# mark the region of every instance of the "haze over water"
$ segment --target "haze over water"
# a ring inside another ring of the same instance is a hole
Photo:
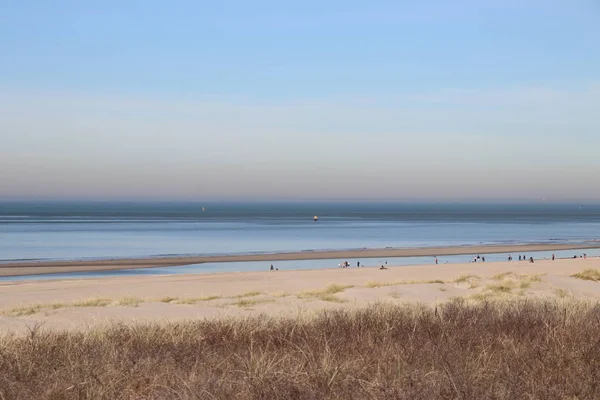
[[[446,246],[485,244],[572,242],[600,239],[600,206],[571,204],[449,204],[366,203],[362,204],[338,203],[271,204],[263,203],[41,203],[0,203],[0,260],[39,259],[75,259],[129,257],[149,257],[165,255],[201,255],[372,248]],[[314,214],[319,216],[319,222],[312,221]]]

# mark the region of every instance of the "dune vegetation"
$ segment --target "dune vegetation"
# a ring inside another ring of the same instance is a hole
[[[165,324],[123,324],[88,330],[60,332],[35,328],[27,335],[0,335],[0,399],[322,399],[517,399],[600,399],[600,304],[570,299],[538,300],[518,298],[512,300],[473,302],[460,299],[437,306],[377,304],[364,308],[326,310],[315,314],[281,318],[255,317],[205,320]],[[314,295],[333,295],[344,289],[337,286]],[[239,301],[259,300],[250,297]]]

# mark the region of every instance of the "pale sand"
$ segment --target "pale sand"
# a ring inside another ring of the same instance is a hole
[[[600,301],[600,282],[581,280],[569,276],[588,268],[600,269],[600,258],[591,259],[541,260],[533,264],[515,261],[511,262],[426,265],[406,267],[389,267],[388,271],[375,268],[356,268],[301,271],[285,271],[132,277],[35,281],[0,282],[0,293],[0,332],[24,331],[37,324],[43,324],[43,329],[84,329],[113,322],[177,321],[204,318],[266,314],[272,316],[293,316],[327,308],[363,306],[375,302],[419,302],[433,305],[458,296],[480,301],[477,296],[485,295],[502,298],[549,297],[556,298],[571,297]],[[7,316],[12,308],[42,304],[47,306],[53,303],[64,303],[56,309],[43,308],[28,316]],[[322,289],[332,284],[353,286],[327,298],[301,293]],[[73,307],[68,304],[92,298],[108,298],[113,303],[100,307]],[[189,299],[212,295],[220,298],[208,301],[201,300],[194,304],[163,303],[159,299],[166,297]],[[124,306],[114,303],[126,296],[134,296],[144,301],[137,306]],[[259,300],[258,304],[233,305],[246,292],[261,292],[261,295],[242,297],[246,300]],[[476,275],[482,278],[459,283],[453,282],[462,275]],[[509,294],[495,291],[489,285],[508,285]],[[492,276],[510,272],[518,274],[495,281]],[[374,281],[393,285],[372,288],[366,283]],[[445,283],[425,283],[432,280],[441,280]]]
[[[524,253],[538,251],[551,251],[600,248],[600,242],[595,240],[577,244],[540,244],[465,246],[443,247],[430,247],[395,249],[374,249],[327,251],[313,251],[281,253],[187,257],[183,256],[170,257],[76,261],[24,261],[5,263],[0,263],[0,276],[11,276],[73,272],[84,272],[156,267],[175,266],[205,263],[265,261],[299,260],[369,258],[429,256],[440,256],[473,254],[512,253]]]

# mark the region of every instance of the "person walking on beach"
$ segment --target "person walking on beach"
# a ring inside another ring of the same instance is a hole
[[[438,263],[438,259],[439,258],[435,257],[435,262],[436,266]]]
[[[360,267],[360,261],[357,262],[357,267]]]
[[[555,254],[552,254],[552,261],[556,260],[555,259]]]
[[[273,264],[271,264],[270,269],[272,272],[274,269],[274,268]]]

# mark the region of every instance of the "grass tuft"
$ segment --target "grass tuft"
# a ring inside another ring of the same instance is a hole
[[[367,288],[374,288],[394,286],[402,285],[417,284],[445,284],[444,280],[435,279],[437,280],[420,280],[398,281],[386,282],[374,281],[370,281],[366,282],[364,286]]]
[[[500,273],[496,275],[492,276],[492,278],[490,279],[500,281],[505,279],[505,278],[509,276],[514,275],[512,272],[503,272],[505,273]]]
[[[210,301],[218,299],[222,298],[220,297],[222,296],[215,295],[211,295],[209,296],[199,297],[192,299],[195,300],[196,302],[203,301]]]
[[[136,307],[141,303],[144,301],[140,298],[131,296],[126,296],[117,301],[117,305],[120,306]]]
[[[234,298],[238,298],[253,297],[258,296],[263,294],[262,292],[256,291],[251,291],[235,296],[232,297]]]
[[[229,305],[238,306],[236,307],[246,308],[254,306],[260,304],[271,303],[274,301],[269,299],[263,299],[241,298],[236,301],[227,305]]]
[[[517,283],[515,281],[511,280],[505,280],[501,282],[494,284],[490,284],[486,285],[485,290],[496,294],[505,293],[510,293],[513,289],[517,287]]]
[[[321,299],[319,300],[332,302],[334,298],[337,299],[337,302],[343,302],[346,300],[335,298],[334,294],[340,293],[350,288],[355,287],[352,285],[348,285],[332,284],[321,290],[311,291],[304,291],[296,296],[301,299],[314,298]]]
[[[475,275],[461,275],[460,277],[454,280],[454,283],[470,283],[474,280],[477,280],[482,279],[479,276]]]
[[[172,297],[166,296],[168,297],[164,297],[158,300],[161,302],[166,303],[170,303],[175,301],[179,299],[176,297]]]
[[[93,299],[84,300],[75,302],[71,304],[71,306],[76,307],[104,307],[109,305],[112,304],[112,299],[108,298],[91,298]]]
[[[578,279],[594,281],[600,281],[600,270],[596,269],[587,269],[583,271],[572,275],[570,276]]]

